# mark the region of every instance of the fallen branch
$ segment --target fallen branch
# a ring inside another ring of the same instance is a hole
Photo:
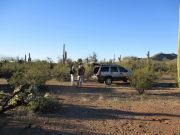
[[[29,86],[28,84],[24,84],[26,85],[22,85],[16,90],[14,92],[4,103],[2,106],[2,110],[1,108],[0,113],[3,113],[7,111],[15,108],[24,104],[26,104],[26,102],[22,100],[23,101],[18,101],[16,104],[12,105],[8,105],[9,101],[15,97],[15,96],[21,92],[23,92],[30,87]]]

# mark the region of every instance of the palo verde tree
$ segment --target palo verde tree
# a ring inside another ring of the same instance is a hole
[[[178,37],[178,52],[177,65],[177,70],[178,76],[177,74],[178,78],[177,79],[179,88],[180,86],[180,6],[179,8],[179,24]]]

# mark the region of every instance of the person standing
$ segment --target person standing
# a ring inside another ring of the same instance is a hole
[[[85,70],[84,66],[81,64],[80,66],[79,64],[78,73],[78,80],[77,87],[82,87],[83,82],[84,78]]]
[[[73,64],[70,70],[71,83],[71,86],[75,85],[74,84],[74,77],[76,73],[76,71],[74,67],[74,66]]]

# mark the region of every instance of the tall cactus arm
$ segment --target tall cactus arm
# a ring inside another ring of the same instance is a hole
[[[177,74],[178,85],[180,88],[180,5],[179,8],[179,22],[178,35],[178,52],[177,65],[177,70],[178,76]]]

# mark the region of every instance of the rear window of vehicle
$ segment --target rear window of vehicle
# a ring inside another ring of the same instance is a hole
[[[128,72],[128,70],[122,67],[119,67],[119,71],[122,72]]]
[[[109,67],[101,67],[101,72],[109,72]]]
[[[117,67],[111,67],[111,72],[118,72],[118,71]]]
[[[97,73],[100,67],[95,67],[94,70],[94,74],[98,74]]]

